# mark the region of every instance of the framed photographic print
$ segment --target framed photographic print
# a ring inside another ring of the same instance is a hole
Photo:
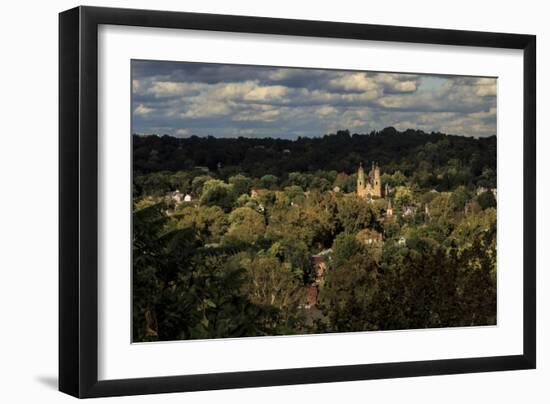
[[[157,11],[80,7],[60,13],[60,332],[59,389],[78,398],[479,372],[535,368],[536,361],[535,228],[535,81],[536,37],[525,35]]]

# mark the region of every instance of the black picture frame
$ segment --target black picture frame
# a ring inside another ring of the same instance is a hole
[[[59,279],[59,390],[79,398],[284,385],[495,371],[536,368],[536,360],[536,141],[536,36],[526,35],[329,22],[144,10],[78,7],[59,14]],[[98,381],[98,185],[98,28],[100,24],[200,30],[366,40],[515,49],[523,50],[524,67],[523,108],[524,117],[523,196],[523,355],[489,357],[288,369]]]

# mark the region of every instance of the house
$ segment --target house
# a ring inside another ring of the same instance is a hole
[[[192,198],[190,194],[185,194],[179,191],[180,190],[174,190],[176,191],[167,194],[167,198],[171,199],[173,201],[178,205],[179,205],[185,202],[191,202]]]
[[[330,254],[332,253],[332,249],[326,249],[317,254],[311,256],[311,262],[312,278],[314,283],[320,283],[324,280],[324,276],[326,269],[328,260],[330,259]]]
[[[311,256],[311,273],[310,282],[304,286],[306,298],[306,303],[300,307],[307,309],[311,309],[316,306],[319,288],[323,283],[328,261],[332,252],[332,249],[326,249],[317,254]]]
[[[264,191],[265,191],[265,189],[259,188],[253,188],[250,190],[250,194],[251,198],[255,199],[256,198]]]
[[[319,255],[314,255],[311,257],[312,273],[313,282],[317,284],[318,283],[322,282],[326,268],[326,264],[325,257],[321,255],[317,254]]]
[[[178,190],[176,190],[169,195],[173,201],[177,204],[181,204],[184,200],[185,199],[185,195],[181,192]]]
[[[366,245],[379,245],[383,244],[383,235],[375,230],[371,229],[364,229],[360,231],[359,231],[356,236],[357,240],[361,242]]]
[[[305,286],[306,299],[306,303],[303,307],[307,309],[309,309],[314,306],[315,306],[317,302],[318,292],[317,286],[313,284],[311,284]]]

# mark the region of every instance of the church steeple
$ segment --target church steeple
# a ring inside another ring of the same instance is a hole
[[[377,163],[374,165],[373,172],[373,185],[372,183],[373,190],[373,194],[379,197],[383,196],[382,195],[382,189],[381,182],[380,169]]]
[[[391,200],[388,200],[388,202],[386,210],[386,217],[392,217],[393,215],[393,210],[391,202]]]
[[[362,166],[362,162],[360,164],[357,175],[357,194],[360,196],[364,196],[365,192],[366,185],[365,182],[365,175],[364,170]]]

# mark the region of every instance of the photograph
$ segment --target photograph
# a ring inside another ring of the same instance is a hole
[[[132,151],[131,229],[132,233],[132,343],[361,332],[401,331],[439,328],[497,326],[497,78],[420,73],[228,64],[131,59],[131,133]],[[522,169],[521,157],[511,163]]]

